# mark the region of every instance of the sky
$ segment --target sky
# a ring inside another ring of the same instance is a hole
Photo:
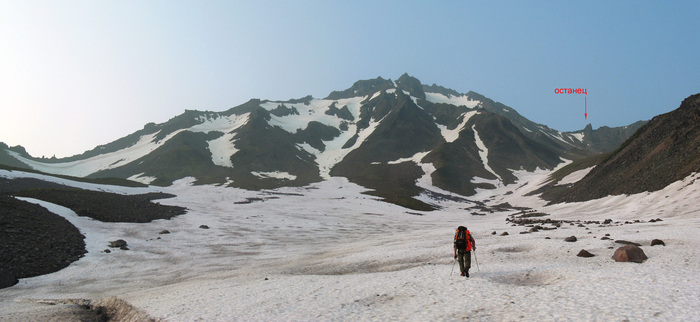
[[[63,157],[78,154],[135,132],[149,122],[162,123],[188,109],[223,111],[254,98],[284,100],[310,95],[324,99],[331,91],[347,89],[357,80],[380,77],[395,79],[406,73],[429,85],[434,83],[465,93],[472,90],[513,108],[528,119],[561,131],[581,130],[590,122],[594,127],[625,125],[676,109],[684,98],[700,91],[700,2],[690,1],[383,1],[18,1],[0,0],[0,141],[12,146],[23,145],[32,156]],[[586,88],[587,94],[555,94],[557,88]]]

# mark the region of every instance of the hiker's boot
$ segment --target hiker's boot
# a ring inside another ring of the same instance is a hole
[[[469,276],[469,271],[467,270],[464,274],[463,272],[463,277],[465,274],[467,279]]]
[[[465,276],[465,272],[463,272],[462,271],[461,276]]]

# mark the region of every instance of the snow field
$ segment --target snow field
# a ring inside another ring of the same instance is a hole
[[[109,224],[74,216],[72,211],[45,204],[48,208],[70,219],[86,236],[89,254],[60,272],[21,280],[19,284],[0,291],[0,313],[27,309],[26,299],[87,298],[119,297],[154,316],[168,321],[275,320],[605,320],[695,320],[700,301],[699,219],[697,174],[658,192],[609,197],[589,202],[545,207],[542,201],[523,195],[548,176],[548,170],[533,173],[517,172],[520,183],[480,192],[469,199],[533,207],[555,219],[578,220],[623,220],[663,218],[662,222],[579,227],[564,224],[560,229],[520,235],[529,228],[511,225],[504,220],[511,212],[474,216],[462,209],[472,205],[447,201],[441,211],[414,212],[359,194],[365,189],[339,178],[301,188],[286,188],[258,192],[212,186],[191,186],[192,179],[181,180],[164,190],[178,196],[159,202],[189,207],[189,213],[169,220],[160,220],[145,224]],[[465,224],[473,233],[477,246],[469,280],[452,273],[452,239],[456,225]],[[612,238],[639,242],[649,258],[644,264],[616,263],[609,257],[617,246],[610,240],[600,240],[608,232]],[[131,251],[114,250],[110,255],[101,252],[109,241],[121,238],[128,241]],[[583,248],[597,256],[583,259],[575,256]],[[653,238],[663,239],[668,246],[647,246]],[[244,204],[233,203],[257,197],[265,200]],[[122,192],[139,193],[148,189],[126,188]],[[575,235],[579,241],[569,244],[562,239]],[[4,171],[3,176],[35,175]],[[161,229],[168,229],[172,234],[158,235]],[[106,185],[104,189],[123,190]],[[198,228],[205,223],[210,229]]]

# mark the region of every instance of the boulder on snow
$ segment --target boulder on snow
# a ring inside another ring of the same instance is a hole
[[[651,242],[651,246],[660,245],[665,246],[665,244],[662,240],[658,239],[653,239]]]
[[[12,286],[18,283],[18,281],[16,277],[10,272],[4,269],[0,269],[0,289]]]
[[[199,228],[204,229],[209,229],[209,226],[205,225],[200,225]]]
[[[503,233],[499,235],[501,236],[505,236],[509,235],[508,232],[503,232]]]
[[[630,262],[641,263],[649,258],[644,254],[642,249],[637,246],[633,245],[627,245],[619,248],[615,251],[612,257],[616,262]]]
[[[565,238],[565,241],[568,242],[576,242],[577,240],[578,239],[574,236],[572,236]]]
[[[125,240],[119,239],[120,240],[110,241],[109,247],[118,248],[125,247],[127,246],[127,242]]]
[[[170,234],[170,231],[166,229],[167,230],[162,230],[162,231],[158,233],[160,234]]]
[[[579,257],[586,257],[584,258],[594,257],[595,255],[591,253],[584,249],[583,249],[576,255]]]

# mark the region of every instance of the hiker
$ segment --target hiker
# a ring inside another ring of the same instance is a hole
[[[455,235],[454,244],[454,258],[458,260],[461,272],[461,276],[469,277],[469,270],[471,266],[471,251],[476,249],[475,242],[471,234],[467,228],[463,226],[459,226],[456,231]]]

